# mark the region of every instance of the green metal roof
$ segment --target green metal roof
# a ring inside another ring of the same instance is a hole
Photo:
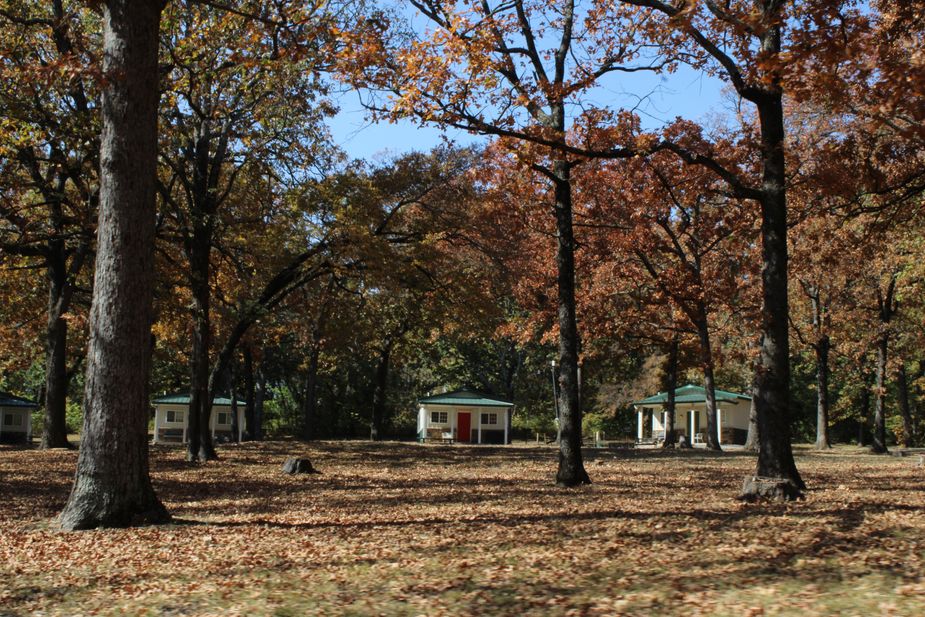
[[[0,407],[16,407],[23,408],[36,409],[40,406],[33,401],[4,392],[0,392]]]
[[[485,407],[512,407],[513,403],[507,400],[494,397],[468,390],[463,389],[422,398],[417,401],[422,404],[462,406]]]
[[[688,384],[675,390],[675,403],[706,403],[706,392],[704,388],[692,384]],[[742,400],[751,400],[750,396],[742,394],[715,389],[714,391],[716,400],[722,402],[736,402]],[[635,405],[659,405],[667,402],[667,392],[661,392],[657,394],[633,403]]]
[[[154,399],[154,404],[166,404],[189,405],[190,401],[190,395],[186,393],[176,393],[174,394],[165,395]],[[213,405],[218,406],[231,406],[231,399],[228,397],[217,397],[213,399]],[[238,400],[237,404],[242,406],[246,404],[244,401]]]

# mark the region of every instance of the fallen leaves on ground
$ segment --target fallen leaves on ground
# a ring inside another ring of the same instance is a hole
[[[323,442],[308,444],[284,441],[228,446],[220,450],[221,461],[195,466],[184,463],[181,449],[158,446],[152,449],[152,473],[156,489],[176,520],[172,525],[69,533],[56,530],[53,519],[66,501],[77,453],[0,448],[0,614],[7,615],[647,615],[918,615],[925,604],[925,473],[907,458],[875,457],[845,446],[824,454],[798,449],[798,463],[810,488],[806,502],[746,505],[733,500],[744,476],[754,469],[753,457],[740,453],[713,454],[703,451],[589,450],[588,466],[594,485],[568,491],[552,487],[556,451],[538,447],[483,448],[395,443]],[[287,476],[280,466],[288,455],[308,456],[322,475]]]

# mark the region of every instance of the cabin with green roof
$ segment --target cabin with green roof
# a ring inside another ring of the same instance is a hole
[[[38,404],[30,400],[4,392],[0,392],[0,443],[31,443],[32,437],[32,412],[39,408]]]
[[[189,393],[175,393],[155,398],[154,403],[155,411],[154,434],[154,443],[186,443],[188,438],[188,418],[190,399]],[[232,400],[227,397],[216,397],[213,401],[212,411],[210,419],[210,429],[214,441],[232,441],[234,437],[232,430]],[[238,417],[237,428],[238,432],[237,441],[241,441],[245,426],[244,401],[236,401]]]
[[[699,445],[705,442],[704,434],[707,429],[706,406],[706,391],[702,387],[690,384],[675,389],[675,431],[679,437],[683,435],[690,444]],[[715,394],[717,406],[717,431],[720,444],[744,444],[747,437],[751,397],[743,394],[716,389]],[[637,413],[637,443],[658,442],[664,440],[667,426],[667,412],[664,408],[668,397],[666,391],[632,403]]]
[[[462,389],[430,396],[419,399],[417,434],[419,442],[465,443],[480,444],[510,444],[511,422],[514,405],[511,401],[466,389]]]

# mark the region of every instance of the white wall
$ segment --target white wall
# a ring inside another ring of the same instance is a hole
[[[0,433],[28,433],[30,429],[31,416],[32,410],[18,407],[0,407]],[[18,420],[18,425],[6,425],[5,423],[7,414],[12,415],[14,423]]]
[[[418,432],[432,428],[442,429],[447,432],[458,429],[458,413],[471,413],[470,430],[477,433],[480,423],[482,414],[496,414],[496,424],[481,424],[482,430],[494,430],[505,431],[508,423],[508,414],[512,412],[513,407],[457,407],[450,405],[444,405],[422,404],[419,410],[419,425]],[[431,418],[431,412],[447,412],[447,423],[433,422]]]
[[[724,416],[723,420],[724,426],[729,426],[743,430],[748,430],[749,419],[750,401],[741,401],[734,405],[724,406]]]
[[[188,425],[189,406],[182,404],[157,404],[155,408],[155,443],[159,442],[158,435],[160,429],[184,429],[184,443],[186,434],[185,430]],[[232,426],[230,420],[231,405],[213,405],[210,417],[210,432],[230,432]],[[247,428],[243,406],[238,405],[238,420],[241,433]],[[167,422],[167,411],[182,413],[182,421]],[[220,411],[229,414],[228,423],[218,424],[218,415]]]
[[[729,427],[748,430],[748,417],[750,401],[744,400],[734,403],[719,401],[717,405],[721,413],[721,423],[723,427]],[[676,407],[675,426],[686,429],[688,421],[688,415],[691,409],[699,412],[699,425],[696,431],[701,432],[706,429],[707,423],[705,403],[678,403]],[[662,421],[663,408],[658,406],[650,406],[654,410],[652,428],[656,431],[667,430]],[[637,411],[643,408],[639,407]]]

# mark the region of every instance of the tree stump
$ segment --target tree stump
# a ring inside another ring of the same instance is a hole
[[[297,474],[310,474],[321,473],[312,466],[312,464],[308,458],[290,457],[283,463],[282,472],[292,475]]]
[[[738,499],[748,502],[767,501],[792,501],[804,498],[802,491],[788,478],[772,478],[756,476],[747,476],[744,481],[742,491]]]

